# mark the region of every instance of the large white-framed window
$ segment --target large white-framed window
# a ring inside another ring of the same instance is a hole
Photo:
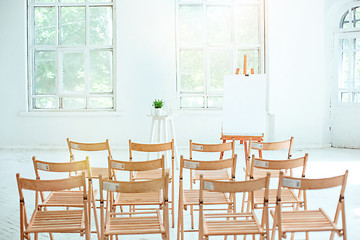
[[[243,58],[246,53],[248,62],[247,67],[249,73],[252,67],[256,73],[264,73],[264,0],[177,0],[176,12],[177,58],[177,92],[180,109],[218,109],[222,107],[223,91],[223,83],[224,75],[230,74],[234,74],[236,68],[243,69]]]
[[[114,4],[112,0],[28,0],[28,67],[29,111],[114,111],[116,106],[115,93],[114,52],[115,48],[114,33],[115,17]]]
[[[346,11],[341,18],[339,24],[339,29],[335,43],[338,50],[338,75],[337,98],[337,102],[341,104],[347,104],[360,103],[360,8],[358,5],[357,7],[353,7]]]

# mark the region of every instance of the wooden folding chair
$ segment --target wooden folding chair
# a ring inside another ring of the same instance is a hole
[[[308,233],[310,232],[331,231],[330,240],[334,239],[334,234],[336,233],[345,240],[347,239],[346,226],[344,193],[348,174],[347,170],[344,175],[329,178],[317,179],[294,178],[294,177],[285,176],[282,172],[280,173],[275,212],[271,211],[272,216],[274,217],[274,221],[272,235],[272,240],[275,239],[275,233],[278,229],[278,239],[286,238],[286,233],[306,232],[306,240],[309,239]],[[283,199],[282,198],[282,192],[284,188],[303,190],[303,191],[324,189],[336,187],[341,185],[340,195],[337,206],[335,216],[333,220],[328,216],[322,208],[315,210],[289,211],[283,211],[282,206]],[[337,224],[340,214],[341,211],[342,225],[340,229]]]
[[[168,193],[169,175],[167,172],[164,177],[149,180],[132,182],[123,182],[104,179],[100,178],[101,219],[102,239],[107,239],[111,236],[116,235],[130,235],[161,234],[163,240],[169,240],[169,227],[168,204]],[[137,194],[153,192],[157,192],[162,191],[164,205],[163,206],[163,217],[161,218],[160,210],[153,211],[118,213],[112,205],[112,201],[108,201],[113,198],[114,191],[121,194],[126,193],[137,193]],[[104,203],[103,191],[107,191],[110,196],[107,200],[110,207],[105,210]]]
[[[90,240],[90,232],[88,212],[88,204],[85,178],[84,174],[66,179],[54,180],[36,180],[21,178],[19,173],[16,174],[20,199],[20,239],[24,240],[25,238],[30,240],[30,234],[34,234],[34,238],[38,239],[38,233],[80,233],[82,237],[84,235],[87,240]],[[39,206],[38,197],[38,192],[51,191],[56,192],[69,189],[73,189],[75,188],[82,188],[82,204],[76,205],[80,209],[62,210],[51,210],[53,211],[45,210]],[[35,208],[29,222],[27,216],[24,197],[23,190],[28,190],[35,191],[36,198],[35,199]]]
[[[250,180],[259,178],[260,177],[265,177],[268,172],[271,178],[278,178],[281,171],[288,172],[289,176],[293,176],[292,174],[295,169],[301,170],[301,177],[305,178],[305,174],[308,157],[307,152],[304,157],[294,159],[278,160],[269,160],[257,158],[253,154],[252,158],[250,170]],[[283,189],[282,194],[283,204],[288,207],[292,207],[294,210],[303,207],[306,209],[306,203],[305,192],[301,190],[296,192],[291,189]],[[264,195],[264,191],[257,191],[254,192],[252,201],[254,208],[262,208],[262,200]],[[277,189],[269,189],[269,207],[275,207],[276,201]],[[249,211],[250,205],[248,202],[248,206],[247,210]],[[258,175],[254,176],[255,171]],[[259,169],[264,171],[256,171]]]
[[[89,159],[86,156],[86,160],[73,162],[67,162],[59,163],[43,161],[37,160],[35,156],[32,159],[37,181],[40,180],[40,171],[58,173],[70,173],[76,172],[83,171],[87,177],[88,183],[87,194],[89,198],[88,201],[89,224],[91,227],[91,204],[93,207],[93,211],[97,236],[100,240],[100,231],[95,204],[95,199],[93,190],[92,179],[90,171]],[[46,198],[43,192],[39,192],[39,193],[42,202],[37,205],[41,208],[47,209],[47,207],[81,207],[83,204],[83,190],[65,190],[63,191],[56,191],[50,192]]]
[[[108,161],[109,161],[108,165],[110,177],[110,179],[115,180],[114,176],[111,174],[121,171],[133,171],[137,172],[146,171],[156,170],[160,169],[162,174],[161,177],[164,177],[165,175],[164,155],[160,159],[144,161],[134,161],[130,162],[128,161],[124,161],[114,160],[109,157]],[[122,210],[122,206],[126,206],[133,207],[133,210],[135,210],[135,206],[158,205],[160,209],[164,204],[162,196],[161,191],[154,191],[156,192],[136,193],[118,193],[112,205],[114,207],[120,206]],[[145,210],[142,208],[138,210]]]
[[[255,142],[251,140],[249,142],[248,150],[248,154],[246,159],[244,171],[245,171],[245,180],[249,180],[250,176],[250,170],[249,172],[251,161],[252,151],[258,151],[259,157],[259,158],[263,158],[263,152],[269,152],[283,150],[287,150],[287,154],[285,159],[291,159],[292,155],[293,136],[289,140],[273,142]],[[254,176],[258,176],[256,175],[263,176],[267,174],[261,169],[256,169],[254,173]]]
[[[88,152],[107,151],[108,155],[108,156],[112,157],[112,155],[108,139],[107,138],[105,142],[93,143],[83,143],[71,141],[67,137],[67,142],[70,154],[70,162],[71,162],[75,161],[75,156],[73,151],[75,150],[77,151]],[[104,177],[102,178],[108,177],[108,169],[104,167],[91,167],[91,174],[92,178],[97,178],[100,174]],[[104,159],[104,166],[106,166],[106,159]]]
[[[226,143],[216,144],[207,144],[193,143],[191,139],[190,142],[190,160],[193,159],[193,151],[195,152],[210,153],[218,153],[220,154],[225,152],[230,151],[231,155],[231,158],[234,158],[235,152],[235,141],[230,142]],[[222,180],[231,180],[231,177],[227,170],[228,169],[220,169],[222,170],[210,171],[201,171],[195,170],[193,173],[193,170],[190,170],[190,178],[192,183],[195,184],[196,180],[200,180],[200,174],[203,174],[205,179]],[[193,186],[191,184],[191,190]],[[199,161],[199,158],[195,158],[198,159]]]
[[[256,235],[259,235],[261,240],[268,239],[269,237],[268,203],[269,185],[270,177],[268,173],[266,177],[248,181],[236,182],[228,182],[209,180],[205,180],[201,174],[200,179],[200,196],[199,203],[200,207],[199,218],[199,240],[207,239],[208,240],[210,236],[217,236],[222,235],[226,236],[233,235],[235,239],[237,235],[253,235],[254,240]],[[265,192],[262,201],[264,208],[263,207],[261,222],[259,222],[254,211],[243,213],[232,212],[228,213],[216,213],[204,214],[204,206],[206,199],[206,193],[218,193],[222,194],[227,193],[235,194],[239,192],[248,192],[251,196],[254,191],[258,191],[261,190]]]
[[[165,154],[166,151],[171,151],[171,173],[169,179],[171,183],[171,200],[168,202],[171,203],[172,223],[172,228],[174,228],[175,211],[174,200],[174,180],[173,182],[175,168],[174,159],[175,156],[174,151],[175,151],[174,144],[174,140],[173,138],[171,142],[155,144],[149,144],[135,143],[129,140],[129,160],[133,162],[133,152],[154,153],[159,153],[163,152]],[[131,180],[147,180],[162,177],[162,169],[155,169],[148,171],[131,171],[130,174]],[[165,164],[168,169],[169,164],[167,158]]]
[[[217,171],[223,169],[231,169],[231,181],[235,181],[235,174],[237,155],[232,158],[211,161],[205,160],[195,160],[185,159],[181,155],[180,162],[179,194],[178,224],[177,240],[178,239],[184,240],[184,232],[192,232],[198,230],[194,230],[194,207],[199,205],[199,189],[184,189],[183,177],[183,173],[184,169],[192,170],[211,171]],[[226,210],[229,212],[236,210],[236,203],[235,196],[231,195],[227,195],[223,193],[209,192],[204,192],[204,205],[225,205],[228,207],[221,209],[210,209],[213,210]],[[190,206],[191,222],[191,230],[184,230],[183,210],[187,210],[187,206]],[[190,187],[192,184],[191,179],[189,178]]]

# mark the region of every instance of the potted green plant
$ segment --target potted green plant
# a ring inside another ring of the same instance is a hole
[[[164,115],[163,107],[165,102],[163,100],[157,99],[159,100],[155,99],[152,104],[152,105],[154,108],[154,115],[159,116]]]

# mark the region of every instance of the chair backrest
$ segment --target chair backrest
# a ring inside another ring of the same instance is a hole
[[[292,152],[293,138],[292,136],[289,140],[273,142],[255,142],[251,140],[249,141],[248,152],[247,160],[250,160],[252,154],[252,150],[257,151],[259,151],[259,158],[263,158],[262,153],[264,151],[266,151],[287,150],[287,159],[290,159],[292,156]]]
[[[126,161],[114,160],[109,157],[108,162],[109,176],[113,177],[114,171],[114,170],[119,171],[130,171],[128,172],[135,171],[146,171],[158,169],[162,169],[163,176],[165,176],[165,168],[164,155],[162,155],[162,157],[158,159],[145,161]]]
[[[83,188],[83,196],[85,201],[87,198],[85,178],[85,174],[83,172],[81,175],[63,179],[52,180],[48,180],[32,179],[21,178],[19,172],[16,175],[17,180],[20,199],[21,202],[24,202],[23,190],[30,190],[38,192],[49,191],[58,191],[71,189],[78,188]],[[37,208],[37,203],[36,206]]]
[[[193,159],[193,150],[194,152],[213,153],[219,153],[224,152],[231,151],[231,157],[234,157],[235,153],[235,141],[228,142],[226,143],[214,144],[210,144],[194,143],[191,139],[190,142],[189,146],[190,152],[190,159]]]
[[[33,156],[32,161],[33,159],[33,164],[37,180],[38,179],[40,179],[40,175],[39,171],[53,172],[57,172],[59,173],[64,172],[68,173],[80,171],[86,171],[88,175],[91,179],[91,175],[89,161],[88,157],[85,158],[87,159],[82,161],[66,162],[60,162],[62,163],[56,162],[52,162],[37,160],[35,156]]]
[[[130,161],[133,160],[133,151],[140,152],[152,153],[156,152],[160,152],[171,151],[173,160],[174,158],[174,139],[171,140],[173,141],[164,143],[151,144],[135,143],[130,140],[129,141],[129,153]]]
[[[306,166],[308,158],[308,154],[306,153],[304,157],[296,158],[296,159],[274,160],[270,160],[258,158],[255,158],[255,155],[252,155],[252,158],[250,170],[249,176],[250,174],[250,179],[254,179],[255,178],[254,173],[255,169],[274,170],[279,170],[279,172],[282,170],[290,170],[291,175],[292,173],[291,169],[292,170],[296,168],[302,168],[302,177],[305,177],[305,174]],[[274,175],[274,174],[270,176],[273,177],[278,177],[279,175],[278,174]]]
[[[71,142],[69,138],[67,138],[68,150],[69,148],[70,156],[70,161],[74,161],[75,159],[73,151],[75,150],[78,151],[92,152],[95,151],[106,151],[108,152],[108,156],[112,156],[108,139],[107,138],[105,142],[91,143],[84,143],[72,141]]]
[[[237,157],[236,153],[233,158],[216,160],[202,160],[184,159],[183,155],[181,155],[180,160],[180,180],[182,180],[183,176],[183,171],[184,169],[195,170],[201,170],[203,171],[212,170],[231,169],[231,176],[232,180],[235,180],[235,174],[237,158]]]

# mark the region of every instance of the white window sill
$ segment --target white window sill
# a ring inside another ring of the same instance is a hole
[[[211,115],[216,116],[221,116],[222,114],[222,109],[179,109],[175,111],[173,115],[182,116],[207,116]]]
[[[121,111],[105,112],[59,112],[61,111],[55,112],[35,111],[31,112],[19,112],[18,115],[22,117],[108,117],[113,116],[117,117],[126,115],[125,114],[125,113]]]

